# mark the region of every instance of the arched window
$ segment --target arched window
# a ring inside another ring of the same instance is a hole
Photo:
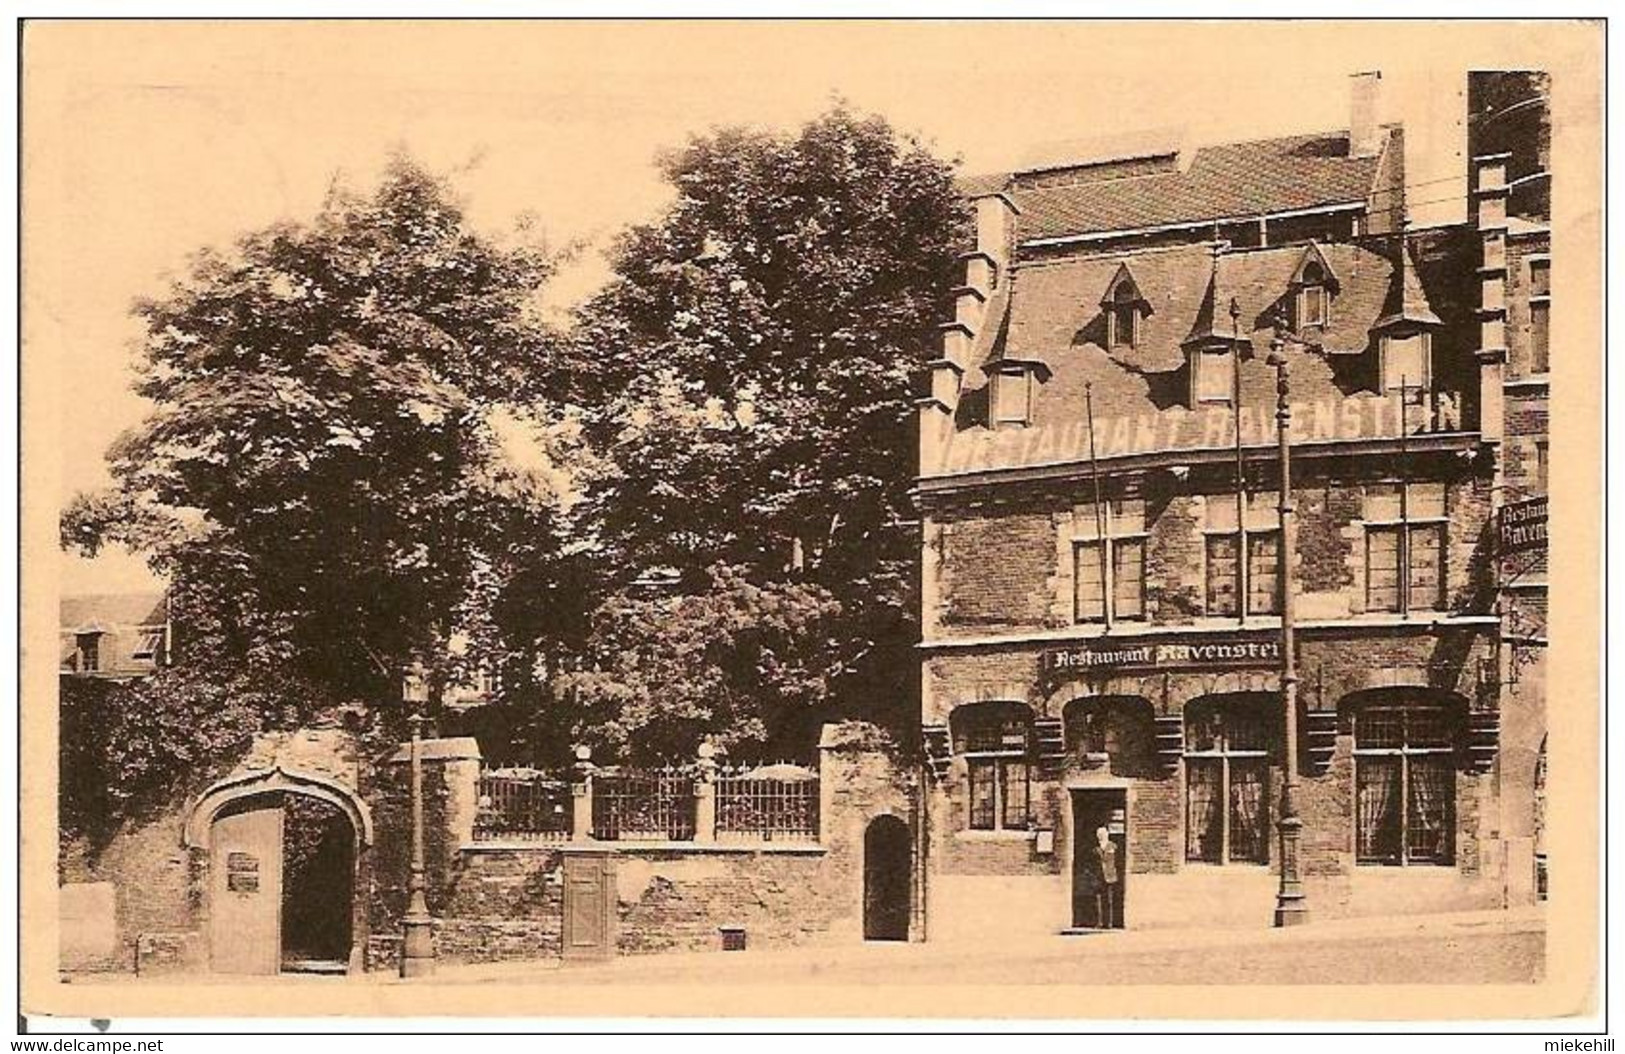
[[[1301,330],[1313,327],[1321,327],[1326,324],[1328,312],[1328,295],[1325,272],[1318,262],[1310,261],[1302,268],[1297,305],[1297,328]]]
[[[985,703],[962,708],[953,715],[956,751],[965,759],[970,792],[968,826],[974,830],[1026,830],[1030,825],[1030,793],[1031,713],[1025,705],[1013,703]]]
[[[1112,774],[1123,776],[1149,776],[1156,766],[1153,725],[1154,717],[1150,703],[1139,696],[1082,696],[1067,703],[1063,709],[1066,749],[1074,764],[1085,770],[1109,769]]]
[[[1269,847],[1269,775],[1271,754],[1280,735],[1267,699],[1235,699],[1195,701],[1186,710],[1185,774],[1186,782],[1187,860],[1211,863],[1267,863]]]
[[[1455,803],[1454,757],[1457,721],[1453,707],[1422,701],[1397,701],[1365,704],[1354,715],[1356,854],[1358,863],[1390,865],[1425,864],[1449,865],[1453,860]]]
[[[1140,296],[1132,280],[1125,279],[1118,282],[1113,289],[1108,312],[1108,347],[1113,349],[1137,347],[1139,339]]]

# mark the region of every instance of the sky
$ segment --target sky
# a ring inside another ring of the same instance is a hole
[[[128,310],[137,296],[160,294],[194,251],[279,220],[309,219],[336,177],[365,188],[391,150],[401,148],[454,180],[477,227],[499,231],[529,212],[556,245],[582,241],[588,249],[552,292],[560,308],[590,291],[607,271],[600,252],[619,227],[656,217],[667,197],[653,164],[658,153],[712,127],[739,123],[791,129],[825,109],[836,94],[922,138],[969,173],[1010,168],[1039,143],[1179,125],[1192,145],[1347,127],[1351,72],[1382,70],[1381,120],[1404,122],[1414,222],[1450,222],[1463,216],[1465,79],[1468,68],[1563,67],[1564,57],[1528,26],[1482,32],[1409,23],[941,22],[622,22],[32,23],[24,39],[24,401],[24,456],[49,483],[33,497],[58,502],[108,482],[103,453],[145,411],[129,387],[139,329]],[[63,592],[113,591],[151,584],[139,559],[115,554],[92,561],[60,557]]]

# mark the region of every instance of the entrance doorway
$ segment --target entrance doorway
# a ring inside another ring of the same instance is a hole
[[[281,968],[288,972],[345,973],[352,945],[354,853],[355,837],[348,817],[336,805],[308,796],[288,793],[283,800]]]
[[[1073,790],[1072,914],[1074,927],[1081,929],[1118,929],[1124,926],[1124,896],[1126,884],[1127,821],[1126,790],[1121,789]]]
[[[865,832],[863,866],[864,898],[863,918],[864,940],[907,941],[911,901],[910,889],[912,852],[909,828],[903,820],[890,815],[878,817],[871,821]]]
[[[264,975],[282,972],[345,973],[349,968],[352,949],[356,831],[343,809],[305,794],[273,792],[237,798],[215,812],[210,831],[209,959],[213,972]]]

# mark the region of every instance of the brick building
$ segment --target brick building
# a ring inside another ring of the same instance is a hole
[[[1513,416],[1481,234],[1472,224],[1407,229],[1402,128],[1375,123],[1378,74],[1355,76],[1349,130],[1183,151],[1153,136],[967,183],[978,233],[920,412],[919,499],[922,517],[922,725],[931,774],[919,843],[929,934],[1177,924],[1267,926],[1273,904],[1285,728],[1279,693],[1280,631],[1276,371],[1265,361],[1279,333],[1289,368],[1296,531],[1290,571],[1298,625],[1301,868],[1316,917],[1496,906],[1531,894],[1519,822],[1508,824],[1507,801],[1531,801],[1540,691],[1506,692],[1495,530]]]

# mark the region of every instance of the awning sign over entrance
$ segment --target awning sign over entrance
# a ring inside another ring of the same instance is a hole
[[[1043,652],[1043,668],[1047,675],[1081,674],[1096,671],[1113,671],[1206,668],[1265,667],[1279,663],[1281,655],[1279,641],[1274,639],[1240,640],[1229,639],[1216,641],[1127,643],[1120,641],[1099,641]]]

